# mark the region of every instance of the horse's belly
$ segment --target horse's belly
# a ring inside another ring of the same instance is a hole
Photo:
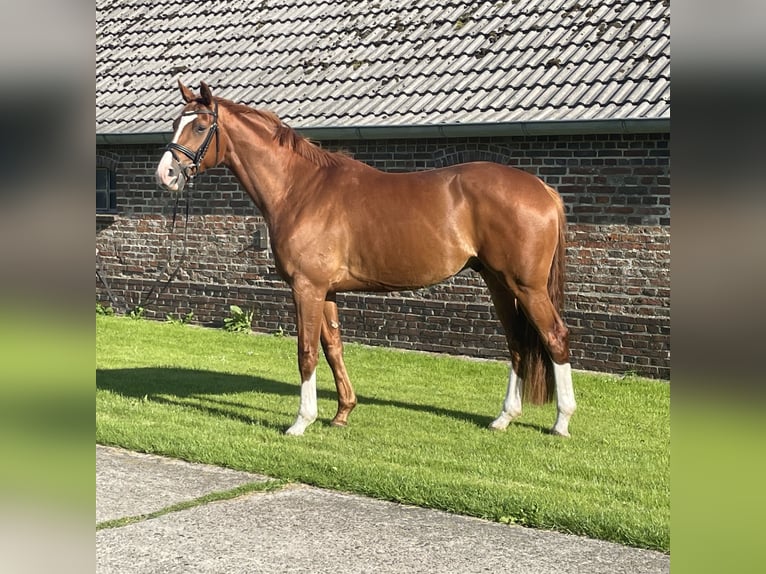
[[[350,259],[348,269],[348,278],[361,283],[368,289],[395,290],[418,288],[442,282],[460,271],[474,254],[470,250],[454,242],[436,240],[421,236],[419,239],[401,243],[389,242],[384,245],[380,242],[372,242]]]
[[[344,225],[348,281],[365,284],[360,289],[398,290],[422,287],[438,283],[459,272],[469,259],[476,256],[475,236],[471,209],[459,189],[453,190],[441,178],[422,180],[429,174],[417,174],[416,185],[404,186],[404,176],[390,180],[398,187],[372,194],[363,194],[360,190],[352,199],[366,195],[366,201],[349,201]]]

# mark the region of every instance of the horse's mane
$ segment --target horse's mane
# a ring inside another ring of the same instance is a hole
[[[306,138],[297,133],[294,129],[283,123],[279,117],[271,111],[258,109],[234,102],[224,101],[226,106],[233,112],[256,115],[274,128],[273,139],[281,146],[286,147],[316,165],[322,167],[337,166],[349,157],[341,153],[330,152],[321,148]]]

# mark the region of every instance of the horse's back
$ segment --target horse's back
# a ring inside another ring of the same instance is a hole
[[[538,202],[545,205],[549,204],[551,197],[547,190],[548,186],[538,177],[530,173],[515,167],[492,162],[477,161],[460,164],[441,169],[450,170],[457,174],[465,192],[469,194],[479,202],[482,196],[488,199],[509,200],[531,203]],[[493,194],[499,194],[499,198],[492,198]]]
[[[557,228],[561,205],[559,195],[536,176],[520,169],[494,162],[469,162],[436,169],[403,173],[386,173],[365,166],[332,186],[334,200],[330,203],[336,213],[343,213],[343,219],[351,223],[356,235],[367,237],[372,221],[378,233],[394,237],[428,240],[437,237],[448,243],[453,243],[448,237],[455,237],[468,251],[477,249],[483,238],[494,236],[504,237],[509,226],[517,230],[545,226]]]
[[[558,228],[562,201],[556,192],[535,175],[514,167],[491,162],[470,162],[444,168],[444,173],[455,174],[449,192],[458,195],[470,208],[477,231],[484,237],[507,237],[509,227],[519,232],[531,233],[533,229],[550,228],[554,230]]]

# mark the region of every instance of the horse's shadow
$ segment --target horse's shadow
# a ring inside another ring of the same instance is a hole
[[[167,367],[141,367],[122,369],[96,369],[96,387],[124,396],[170,405],[176,405],[198,410],[203,413],[237,420],[246,424],[254,424],[283,431],[288,427],[270,424],[263,418],[257,418],[258,411],[266,413],[266,407],[255,407],[251,404],[246,405],[229,399],[228,395],[245,392],[255,392],[283,396],[295,397],[297,403],[299,396],[299,386],[257,376],[239,375],[210,371]],[[359,404],[392,407],[444,416],[468,422],[479,427],[487,428],[493,417],[435,406],[412,403],[361,395],[357,395]],[[318,398],[337,400],[337,395],[333,390],[317,389]],[[547,433],[548,429],[534,424],[515,422],[514,424]],[[192,402],[188,399],[204,397],[204,404]],[[253,416],[240,413],[243,407],[253,411]]]

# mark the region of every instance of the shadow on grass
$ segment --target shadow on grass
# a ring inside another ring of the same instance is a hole
[[[150,400],[157,403],[191,408],[207,414],[230,418],[248,424],[255,424],[282,431],[286,429],[292,421],[284,426],[275,426],[255,417],[244,415],[236,411],[253,406],[214,397],[247,392],[255,392],[295,398],[296,408],[299,400],[300,392],[298,385],[255,376],[237,375],[212,371],[172,368],[147,367],[127,369],[96,369],[96,387],[127,397]],[[358,404],[398,408],[450,417],[468,422],[485,429],[494,418],[440,407],[358,395]],[[317,394],[320,399],[337,400],[337,393],[319,388]],[[548,429],[534,424],[516,422],[513,424],[548,433]],[[187,400],[204,397],[206,403],[213,403],[219,406],[195,404]]]

